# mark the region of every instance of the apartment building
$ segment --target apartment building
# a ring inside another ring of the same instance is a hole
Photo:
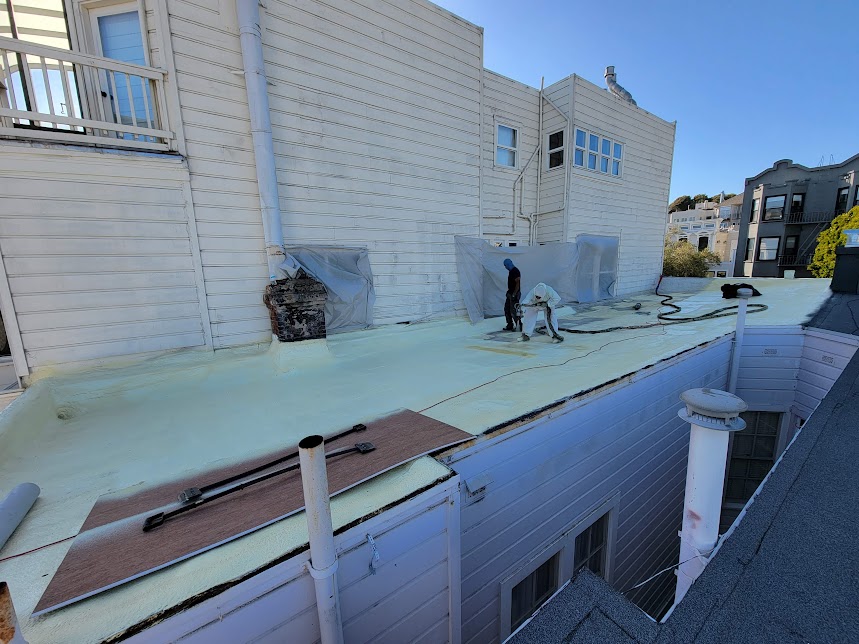
[[[740,223],[738,243],[739,252],[734,265],[734,277],[784,277],[786,270],[798,277],[810,277],[807,267],[812,258],[818,234],[838,215],[859,204],[859,154],[841,163],[811,168],[785,160],[778,161],[770,168],[745,181],[743,216]]]

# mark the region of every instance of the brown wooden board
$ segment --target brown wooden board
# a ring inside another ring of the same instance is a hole
[[[154,513],[180,507],[177,497],[184,488],[209,484],[297,451],[295,445],[281,451],[229,466],[202,472],[129,495],[123,492],[107,494],[98,499],[67,554],[41,598],[33,614],[38,615],[81,600],[216,547],[300,511],[305,506],[299,469],[272,478],[180,515],[149,532],[142,531],[144,519]],[[360,442],[372,442],[377,449],[366,454],[353,453],[333,457],[327,461],[329,486],[332,496],[417,457],[472,438],[470,434],[412,411],[404,410],[365,424],[367,429],[326,443],[326,452]],[[298,461],[297,457],[272,468],[277,469]]]

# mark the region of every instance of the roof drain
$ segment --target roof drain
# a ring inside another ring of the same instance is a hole
[[[604,75],[608,88],[611,93],[619,98],[628,102],[633,105],[637,105],[630,92],[628,91],[616,82],[616,74],[614,70],[614,66],[607,66]]]
[[[236,8],[249,112],[261,211],[270,281],[284,277],[285,273],[280,265],[287,259],[283,246],[283,237],[274,151],[262,43],[258,0],[236,0]]]
[[[717,543],[722,501],[722,496],[730,432],[745,429],[745,422],[738,415],[749,407],[742,399],[728,392],[706,388],[685,390],[680,397],[686,406],[678,412],[678,416],[691,424],[684,506],[682,520],[681,541],[675,600],[675,606],[681,601],[693,583],[703,571]]]
[[[335,550],[323,436],[313,435],[305,438],[299,443],[299,453],[311,558],[307,569],[314,579],[321,640],[322,644],[343,644],[344,640],[343,635],[337,578],[338,561]]]

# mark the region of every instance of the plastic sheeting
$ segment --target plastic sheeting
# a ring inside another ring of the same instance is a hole
[[[521,271],[521,289],[523,296],[540,281],[554,287],[564,302],[577,302],[576,285],[578,252],[577,243],[553,243],[540,246],[506,247],[495,247],[482,238],[455,236],[457,269],[467,312],[472,323],[482,320],[487,316],[503,315],[508,273],[502,262],[508,256]]]
[[[326,329],[329,331],[365,328],[372,325],[375,296],[372,273],[367,248],[357,248],[313,246],[311,247],[287,247],[286,251],[310,274],[324,284],[328,292],[325,308]]]
[[[576,289],[579,302],[591,302],[614,297],[617,278],[618,252],[618,237],[587,235],[583,234],[577,236],[576,241],[579,253],[576,275]]]

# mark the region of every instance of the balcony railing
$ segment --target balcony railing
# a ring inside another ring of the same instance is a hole
[[[790,255],[779,255],[778,260],[778,266],[806,266],[811,263],[813,256],[812,252],[807,254],[797,255],[796,254]]]
[[[832,211],[810,211],[808,212],[792,213],[787,216],[787,224],[811,224],[828,223],[835,217],[836,213]]]
[[[157,69],[4,37],[0,37],[0,135],[115,147],[165,151],[172,149],[174,134],[169,130],[164,89],[165,72]]]

